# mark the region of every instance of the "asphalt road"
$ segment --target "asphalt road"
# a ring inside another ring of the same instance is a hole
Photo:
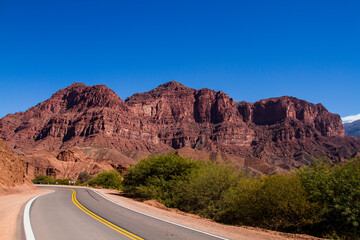
[[[120,206],[109,201],[104,198],[90,189],[81,188],[41,187],[55,191],[49,194],[38,197],[33,203],[30,212],[30,220],[34,235],[37,240],[86,239],[86,240],[99,239],[103,240],[108,239],[154,239],[158,240],[173,239],[195,240],[206,239],[222,239],[215,236],[185,228],[141,214]]]

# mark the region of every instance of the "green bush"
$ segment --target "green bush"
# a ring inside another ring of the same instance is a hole
[[[360,217],[360,162],[357,160],[353,160],[347,163],[336,166],[331,166],[329,162],[324,162],[317,163],[310,167],[304,168],[300,173],[304,187],[308,193],[311,201],[320,205],[321,209],[318,214],[322,221],[317,227],[317,229],[321,234],[335,237],[340,236],[345,239],[360,239],[360,229],[359,225]]]
[[[230,224],[257,226],[257,217],[261,217],[257,215],[260,210],[258,210],[259,196],[257,196],[260,192],[261,182],[259,179],[252,177],[247,177],[243,176],[232,186],[224,192],[222,202],[223,209],[215,216],[215,220],[225,223]]]
[[[134,166],[128,169],[127,173],[124,177],[123,186],[125,192],[131,193],[143,198],[151,199],[155,199],[162,203],[166,204],[168,206],[173,206],[173,199],[177,194],[180,182],[189,175],[189,173],[198,167],[199,163],[190,160],[179,156],[175,154],[163,155],[154,156],[142,160]]]
[[[69,185],[69,181],[73,181],[72,180],[71,178],[60,179],[59,177],[59,179],[55,179],[55,182],[60,185]]]
[[[65,185],[69,185],[69,181],[73,180],[70,178],[61,179],[61,178],[54,179],[53,177],[44,175],[39,175],[34,179],[31,181],[36,182],[41,182],[53,184]]]
[[[174,207],[228,224],[245,225],[298,233],[305,233],[337,239],[360,239],[359,223],[360,219],[360,162],[355,160],[335,166],[325,162],[316,163],[312,166],[303,168],[288,174],[257,177],[252,177],[229,166],[218,165],[210,162],[202,163],[190,161],[173,154],[163,156],[157,156],[142,160],[130,169],[124,178],[124,191],[149,199],[155,199],[169,207]]]
[[[87,182],[90,186],[99,186],[105,188],[116,189],[120,189],[121,187],[121,183],[122,181],[120,173],[115,170],[111,170],[107,171],[104,170],[95,177]]]
[[[207,218],[217,218],[217,216],[222,210],[224,206],[223,201],[224,193],[231,187],[235,186],[241,175],[241,174],[229,166],[222,166],[211,162],[203,163],[196,170],[192,172],[186,180],[181,182],[180,186],[181,186],[174,203],[180,209],[190,212],[195,213]]]
[[[276,175],[263,177],[260,181],[259,186],[256,190],[255,194],[256,198],[254,202],[257,204],[253,206],[256,212],[252,216],[256,219],[256,224],[269,229],[278,230],[284,230],[294,232],[300,232],[302,230],[319,221],[314,213],[318,211],[318,207],[315,203],[311,203],[308,199],[308,195],[302,184],[300,177],[297,174],[294,173],[286,175]]]
[[[55,182],[55,179],[53,177],[45,175],[40,175],[36,176],[36,178],[31,181],[40,182]]]

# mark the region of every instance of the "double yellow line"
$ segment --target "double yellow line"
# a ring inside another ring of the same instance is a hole
[[[73,193],[72,194],[72,200],[74,204],[84,212],[100,222],[112,229],[124,235],[133,240],[145,240],[133,234],[106,220],[97,215],[86,208],[81,204],[78,201],[76,197],[76,191],[73,189],[71,189]]]

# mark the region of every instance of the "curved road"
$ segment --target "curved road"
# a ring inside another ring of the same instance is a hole
[[[40,187],[52,190],[55,192],[38,197],[32,204],[30,212],[30,220],[32,229],[36,240],[87,239],[87,240],[98,239],[131,239],[135,240],[146,239],[154,239],[158,240],[173,239],[195,240],[204,239],[225,239],[220,237],[186,228],[142,214],[120,206],[114,203],[109,201],[92,190],[84,188]]]

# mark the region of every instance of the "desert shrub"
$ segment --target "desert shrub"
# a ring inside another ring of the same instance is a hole
[[[69,181],[73,181],[72,180],[71,178],[60,179],[59,177],[59,179],[55,179],[55,182],[60,185],[69,185]]]
[[[359,227],[360,211],[360,161],[355,161],[335,166],[325,162],[316,163],[312,166],[303,168],[288,174],[257,177],[252,177],[229,166],[218,165],[210,162],[198,163],[171,154],[169,155],[152,157],[141,161],[130,169],[124,179],[124,191],[141,197],[158,200],[170,207],[176,207],[182,210],[193,213],[222,222],[230,224],[246,225],[284,231],[310,234],[337,239],[360,239]]]
[[[173,199],[175,195],[177,195],[180,182],[189,175],[189,173],[198,167],[199,163],[190,160],[179,156],[175,154],[163,155],[154,156],[142,160],[134,166],[128,169],[128,171],[124,178],[123,184],[125,192],[131,193],[144,198],[151,199],[155,199],[162,203],[166,204],[168,206],[173,206]]]
[[[335,166],[331,166],[329,162],[322,161],[311,166],[303,169],[300,174],[304,186],[309,195],[309,199],[313,202],[319,204],[321,208],[318,214],[322,221],[317,227],[317,231],[321,234],[336,238],[339,236],[344,239],[360,239],[360,229],[359,225],[360,217],[360,162],[357,160],[353,160],[347,163]]]
[[[238,181],[232,186],[224,192],[222,201],[223,209],[215,216],[215,220],[229,224],[249,225],[253,226],[257,226],[257,215],[259,211],[257,208],[258,207],[259,199],[258,195],[260,191],[259,190],[261,186],[259,179],[252,177],[240,177]]]
[[[317,210],[317,205],[310,202],[306,192],[302,185],[300,177],[295,174],[283,175],[264,176],[260,178],[241,178],[234,187],[229,188],[224,195],[223,201],[224,211],[217,216],[218,221],[229,223],[262,227],[275,230],[284,230],[294,232],[300,232],[319,220],[312,213]]]
[[[31,181],[38,182],[55,182],[55,179],[53,177],[45,175],[40,175],[36,176],[36,178]]]
[[[259,222],[265,227],[277,230],[283,230],[299,232],[303,229],[319,221],[315,213],[318,209],[317,203],[311,203],[308,198],[308,194],[302,184],[300,177],[297,174],[293,173],[288,175],[276,175],[264,177],[257,194],[258,214],[261,218]]]
[[[120,173],[115,170],[111,170],[107,171],[103,170],[105,171],[100,172],[97,176],[87,182],[90,186],[99,186],[104,188],[119,189],[121,188],[121,184],[122,180]]]
[[[200,164],[199,168],[192,172],[180,185],[180,190],[174,199],[174,205],[183,210],[201,215],[201,216],[209,218],[216,218],[220,211],[221,213],[224,207],[223,202],[224,193],[231,187],[235,186],[241,175],[241,173],[236,171],[230,166],[223,166],[210,162]]]
[[[84,183],[90,180],[91,178],[91,176],[85,171],[81,172],[80,172],[78,176],[78,180],[80,183]]]

